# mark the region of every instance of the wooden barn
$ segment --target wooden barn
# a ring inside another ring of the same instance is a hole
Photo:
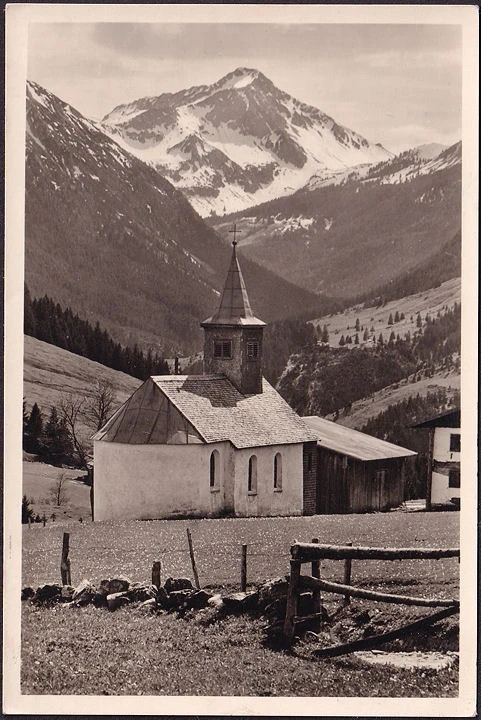
[[[316,514],[327,514],[360,513],[386,510],[400,505],[404,500],[404,483],[406,462],[417,453],[412,451],[316,416],[302,418],[317,437],[317,465]]]

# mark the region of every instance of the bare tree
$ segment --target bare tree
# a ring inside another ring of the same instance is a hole
[[[77,454],[80,465],[83,469],[87,469],[88,451],[86,446],[80,437],[79,432],[79,425],[80,417],[86,401],[85,397],[75,397],[72,393],[61,398],[60,405],[60,409],[61,415],[67,427],[73,443],[75,451]]]
[[[113,412],[115,404],[115,397],[113,385],[108,380],[102,379],[97,379],[93,397],[88,400],[85,409],[85,416],[92,424],[96,430],[100,430]]]
[[[67,503],[68,501],[68,495],[66,489],[66,485],[67,479],[65,473],[61,473],[56,480],[52,485],[50,489],[50,496],[54,502],[54,504],[58,507]]]

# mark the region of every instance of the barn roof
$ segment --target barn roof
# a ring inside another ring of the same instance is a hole
[[[303,417],[303,419],[310,429],[315,432],[318,442],[318,446],[323,447],[360,460],[367,461],[378,460],[390,458],[398,458],[417,455],[413,451],[379,439],[362,432],[343,426],[331,421],[315,416]]]
[[[224,375],[213,375],[185,376],[152,376],[139,388],[101,430],[94,435],[94,440],[141,444],[230,441],[237,448],[299,443],[316,440],[316,436],[267,381],[263,379],[263,393],[243,396]]]

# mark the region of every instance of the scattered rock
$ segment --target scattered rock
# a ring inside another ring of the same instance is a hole
[[[184,608],[188,606],[188,602],[192,595],[194,591],[185,589],[181,590],[173,591],[168,594],[167,605],[167,609],[177,609]]]
[[[253,612],[257,609],[257,605],[259,596],[258,592],[251,592],[249,593],[239,592],[237,593],[233,593],[222,598],[225,610],[230,613],[244,613]]]
[[[188,607],[194,609],[199,609],[203,608],[207,606],[208,602],[211,598],[211,595],[207,592],[203,590],[199,590],[191,595],[187,602]]]
[[[116,610],[122,606],[131,603],[127,592],[119,592],[110,594],[106,598],[107,605],[109,610],[112,611]]]
[[[61,592],[61,596],[63,601],[68,602],[72,601],[74,592],[74,587],[69,585],[65,585],[64,587],[63,585]]]
[[[208,605],[218,610],[221,610],[224,606],[221,594],[218,593],[209,598],[208,603]]]
[[[72,600],[79,606],[88,604],[92,601],[93,597],[96,593],[95,587],[91,584],[89,580],[84,579],[74,590],[72,597]]]
[[[43,603],[58,602],[61,600],[61,596],[62,586],[54,584],[52,585],[45,585],[38,588],[33,598],[34,601],[38,603]]]
[[[143,612],[154,612],[157,608],[158,607],[155,598],[151,598],[151,599],[146,600],[139,605],[138,609]]]
[[[118,576],[118,577],[111,579],[102,580],[97,591],[106,595],[114,594],[127,591],[131,585],[131,580],[123,576]]]
[[[91,601],[93,605],[97,608],[102,607],[106,607],[107,605],[107,596],[103,593],[99,592],[95,592],[93,596]]]
[[[157,594],[157,589],[154,585],[150,584],[140,583],[132,583],[128,591],[128,597],[134,602],[143,602],[152,599],[156,600]]]
[[[288,581],[281,578],[277,578],[266,583],[259,588],[259,596],[258,605],[260,612],[263,612],[267,606],[277,600],[286,598],[288,590]]]
[[[169,602],[169,596],[168,594],[162,586],[158,590],[156,595],[157,603],[161,608],[167,609],[170,607]]]
[[[194,587],[189,579],[185,578],[179,578],[175,579],[170,577],[164,582],[164,587],[165,591],[169,594],[173,592],[185,590],[194,590]]]
[[[35,592],[33,588],[31,587],[26,587],[22,589],[21,594],[21,601],[25,601],[35,596]]]

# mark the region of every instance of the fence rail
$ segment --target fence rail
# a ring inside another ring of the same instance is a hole
[[[413,559],[428,560],[460,557],[460,548],[385,548],[360,546],[354,547],[350,544],[338,546],[318,543],[316,538],[310,543],[295,543],[291,548],[290,575],[283,634],[285,645],[291,645],[294,638],[295,626],[306,619],[297,615],[299,595],[302,590],[312,590],[317,615],[320,610],[320,591],[344,595],[344,603],[348,604],[352,596],[382,602],[424,607],[446,607],[451,615],[459,610],[459,601],[454,599],[419,598],[375,591],[353,586],[350,582],[352,570],[352,560],[383,560],[387,561]],[[320,560],[345,560],[344,574],[345,584],[335,583],[322,579],[320,575]],[[302,564],[311,562],[311,575],[301,575]]]

